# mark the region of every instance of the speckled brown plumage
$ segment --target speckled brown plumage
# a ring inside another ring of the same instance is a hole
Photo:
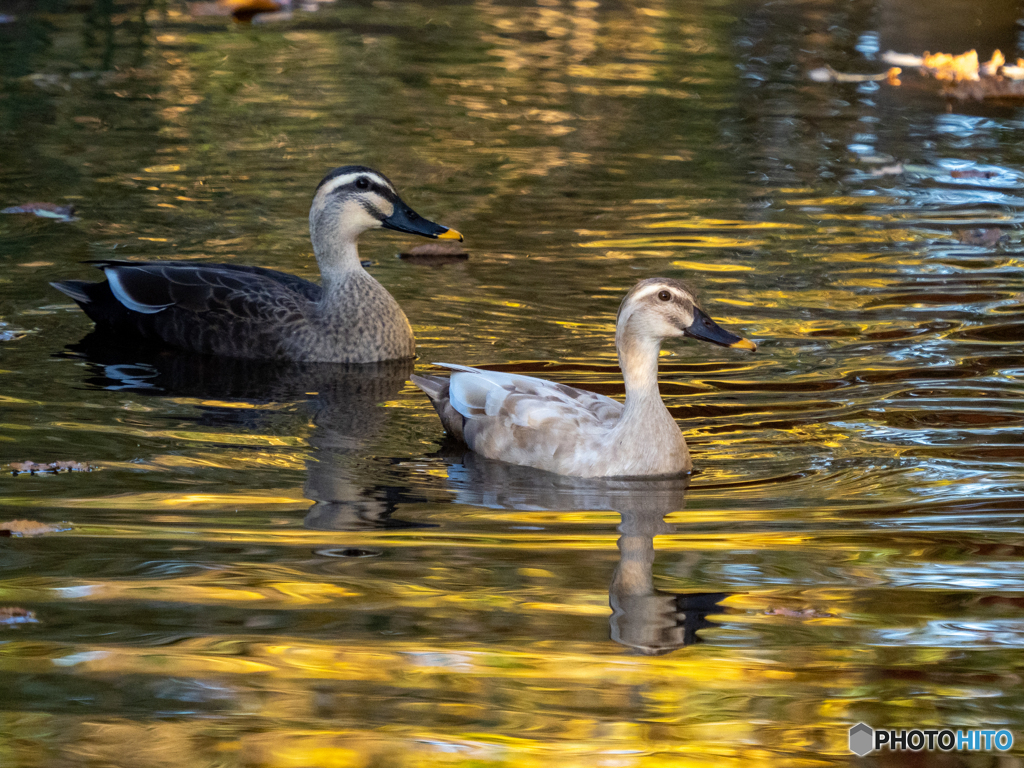
[[[144,295],[149,302],[170,305],[152,314],[131,311],[115,298],[109,282],[67,281],[59,285],[101,328],[203,354],[271,360],[354,363],[414,357],[415,345],[412,328],[395,299],[365,271],[353,272],[336,286],[331,301],[324,301],[322,286],[273,270],[227,265],[198,266],[191,262],[127,262],[99,261],[94,264],[106,272],[116,270],[120,280],[137,298]]]
[[[65,281],[52,284],[77,302],[99,328],[204,354],[255,359],[342,363],[363,363],[414,357],[415,345],[412,329],[403,311],[386,289],[361,267],[355,241],[364,230],[382,226],[429,237],[462,238],[457,232],[421,218],[405,205],[384,176],[363,166],[346,166],[330,172],[319,185],[310,210],[310,234],[323,279],[322,286],[289,274],[258,267],[174,261],[157,262],[91,261],[106,274],[107,282]]]

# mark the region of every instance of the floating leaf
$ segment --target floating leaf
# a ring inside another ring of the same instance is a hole
[[[194,2],[188,4],[189,13],[194,17],[207,16],[230,16],[240,22],[250,22],[255,15],[279,12],[289,4],[288,0],[277,2],[273,0],[219,0],[215,2]]]
[[[899,67],[892,67],[885,73],[864,75],[841,73],[828,66],[824,66],[813,70],[808,73],[808,77],[815,82],[861,83],[866,82],[888,81],[892,84],[899,85],[898,75],[902,72]]]
[[[399,254],[400,258],[411,263],[430,265],[440,265],[465,261],[469,258],[468,252],[458,245],[445,243],[428,243],[412,247],[407,251]]]
[[[915,55],[898,53],[890,50],[881,55],[881,60],[892,65],[909,68],[914,67],[921,67],[924,62],[923,57]]]
[[[970,99],[1015,99],[1024,98],[1024,60],[1018,59],[1015,65],[1008,65],[1003,54],[996,49],[988,61],[980,63],[976,50],[972,50],[959,55],[926,52],[922,57],[889,51],[881,55],[882,61],[899,67],[916,68],[919,73],[942,82],[944,94],[963,100]],[[889,81],[895,85],[900,83]]]
[[[70,530],[72,526],[68,523],[49,524],[36,521],[22,519],[0,522],[0,537],[30,537]]]
[[[230,8],[230,13],[236,20],[244,22],[249,21],[258,14],[269,13],[273,13],[281,10],[285,7],[286,3],[269,0],[220,0],[221,4]]]
[[[20,329],[8,329],[8,323],[0,321],[0,342],[16,341],[30,334],[31,331]]]
[[[933,54],[925,52],[922,65],[931,75],[937,79],[946,81],[959,82],[966,80],[976,80],[980,79],[978,55],[974,49],[956,56],[950,54],[940,53]]]
[[[58,473],[63,471],[74,472],[88,472],[94,470],[91,466],[82,462],[66,460],[68,461],[56,461],[45,464],[37,463],[32,461],[16,462],[12,462],[10,465],[15,475],[23,473]]]
[[[961,243],[968,245],[988,247],[992,247],[998,244],[1005,237],[1003,231],[999,228],[980,228],[976,229],[961,230],[959,233],[959,239]]]
[[[8,626],[32,623],[38,623],[35,613],[21,608],[13,607],[0,607],[0,626]]]
[[[900,175],[904,174],[905,170],[903,163],[899,162],[891,165],[882,166],[871,171],[871,175],[876,177],[896,175]]]
[[[989,179],[994,178],[999,175],[995,172],[987,171],[980,171],[972,169],[966,169],[962,170],[953,170],[950,174],[952,178],[973,179]]]
[[[44,218],[51,218],[67,222],[79,220],[74,215],[75,209],[73,205],[61,206],[49,203],[41,202],[32,202],[0,209],[0,213],[13,214],[26,213],[35,215]]]

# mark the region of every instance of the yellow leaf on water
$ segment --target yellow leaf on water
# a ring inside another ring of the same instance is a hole
[[[926,51],[923,57],[923,67],[929,71],[936,79],[954,82],[979,80],[979,63],[977,52],[973,49],[958,56],[942,53],[932,54]]]

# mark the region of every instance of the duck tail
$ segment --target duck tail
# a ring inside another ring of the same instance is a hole
[[[116,332],[138,336],[141,332],[137,317],[118,301],[112,292],[109,282],[105,281],[96,282],[73,280],[50,282],[52,287],[68,296],[76,302],[90,319],[96,323],[97,327]]]
[[[461,442],[465,442],[464,432],[465,418],[452,407],[449,397],[450,378],[441,376],[412,374],[409,379],[428,396],[444,427],[448,434]]]
[[[95,284],[87,281],[71,280],[66,281],[50,282],[50,285],[71,298],[80,305],[88,303],[92,301],[88,291],[88,286]]]
[[[421,389],[436,406],[442,399],[447,400],[448,396],[449,378],[432,375],[423,375],[411,374],[410,379],[417,387]]]

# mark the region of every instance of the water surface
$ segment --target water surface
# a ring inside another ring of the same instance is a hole
[[[1024,275],[1020,244],[1024,183],[1021,112],[1012,105],[949,104],[926,86],[828,85],[804,79],[810,66],[879,72],[871,58],[899,25],[867,3],[391,2],[324,5],[279,22],[243,27],[171,3],[99,2],[87,10],[55,0],[0,26],[0,207],[34,200],[77,205],[79,221],[0,216],[0,461],[83,460],[95,472],[0,477],[0,517],[71,523],[68,533],[0,541],[0,605],[33,611],[38,622],[0,627],[0,764],[16,766],[512,766],[813,765],[847,763],[846,729],[860,720],[878,727],[1010,728],[1024,744],[1024,657]],[[407,378],[413,367],[257,366],[113,347],[48,280],[99,276],[81,260],[174,258],[263,265],[315,278],[305,218],[314,187],[329,168],[357,161],[383,170],[418,213],[465,232],[469,261],[432,267],[395,258],[416,242],[390,232],[365,235],[360,252],[409,315],[419,342],[418,371],[437,359],[540,375],[619,397],[623,392],[612,340],[617,302],[638,279],[661,274],[689,281],[719,323],[760,343],[753,355],[687,341],[665,345],[661,391],[690,444],[697,473],[687,481],[581,483],[482,461],[445,442],[433,409]],[[996,765],[996,755],[932,755],[929,765]]]

